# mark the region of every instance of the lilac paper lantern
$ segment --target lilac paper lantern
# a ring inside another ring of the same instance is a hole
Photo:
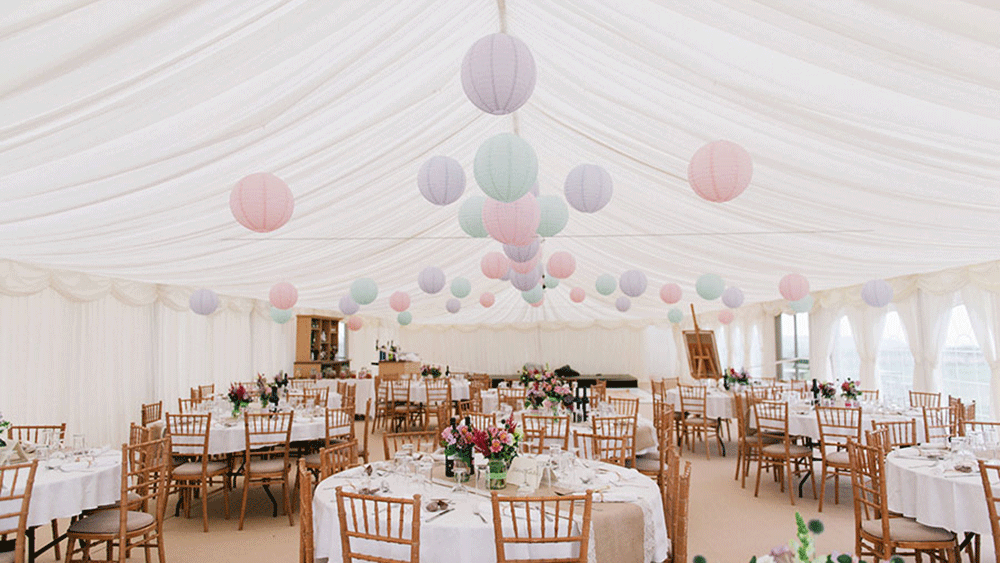
[[[463,90],[470,101],[482,111],[496,115],[503,115],[511,113],[521,107],[532,94],[536,78],[535,63],[530,50],[524,42],[512,36],[502,33],[496,33],[484,37],[475,42],[466,53],[462,63],[461,74]]]
[[[583,302],[586,296],[586,293],[584,289],[579,287],[575,287],[570,292],[570,299],[575,303],[579,303]]]
[[[560,279],[565,279],[571,276],[575,271],[576,264],[574,256],[566,251],[557,251],[549,258],[547,270],[550,276]]]
[[[619,287],[624,294],[630,297],[639,297],[644,293],[647,287],[647,279],[644,273],[639,270],[630,270],[623,273],[619,280]]]
[[[390,297],[389,302],[392,309],[397,312],[404,312],[409,308],[411,301],[409,294],[401,291],[395,291]]]
[[[631,305],[631,300],[625,296],[621,296],[616,299],[615,304],[616,309],[621,312],[625,312],[628,311]]]
[[[484,292],[479,299],[480,304],[485,308],[491,307],[495,302],[495,295],[491,292]]]
[[[356,331],[360,330],[363,326],[363,320],[359,317],[353,316],[348,319],[347,324],[348,329],[352,331]]]
[[[728,287],[723,293],[721,297],[723,304],[730,308],[734,309],[740,307],[744,301],[744,296],[742,291],[736,287]]]
[[[740,195],[750,183],[753,169],[751,155],[739,145],[726,140],[718,140],[706,144],[696,152],[689,163],[688,176],[690,185],[699,196],[709,201],[719,203],[729,201]]]
[[[461,308],[461,302],[456,298],[450,298],[446,303],[446,310],[450,313],[454,314],[458,312]]]
[[[863,301],[872,307],[879,308],[887,306],[891,301],[893,297],[893,290],[891,286],[887,281],[880,279],[875,279],[867,282],[863,285],[861,293]]]
[[[564,184],[564,191],[567,202],[576,210],[587,213],[593,213],[605,207],[611,200],[613,189],[611,175],[600,166],[592,164],[581,164],[569,172]]]
[[[724,310],[719,313],[717,318],[721,324],[726,325],[730,324],[734,319],[734,313],[729,310]]]
[[[537,235],[536,231],[540,218],[540,213],[537,201],[533,195],[528,194],[515,201],[509,203],[488,199],[484,205],[482,214],[483,224],[490,236],[496,240],[506,245],[521,246],[529,245]]]
[[[453,203],[463,194],[465,187],[465,173],[461,166],[455,159],[444,156],[434,156],[422,165],[418,174],[418,187],[423,197],[433,204],[441,206]]]
[[[513,287],[521,291],[528,291],[537,285],[541,280],[541,273],[538,268],[537,268],[525,273],[511,272],[510,281]]]
[[[418,285],[423,292],[430,294],[436,294],[442,290],[446,282],[444,273],[438,267],[427,267],[418,274]]]
[[[538,267],[540,259],[540,254],[536,254],[533,258],[526,262],[519,262],[513,261],[510,263],[510,267],[514,272],[521,273],[526,273]]]
[[[360,307],[349,294],[341,297],[338,304],[339,309],[343,314],[348,316],[356,314],[359,311]]]
[[[510,269],[510,260],[505,256],[499,252],[494,251],[486,254],[481,260],[481,271],[488,279],[499,279],[505,275]]]
[[[207,289],[199,289],[193,292],[189,300],[189,306],[194,313],[205,316],[210,315],[218,308],[219,302],[218,296],[214,291]]]
[[[253,231],[262,233],[274,231],[284,225],[291,218],[294,208],[293,194],[287,184],[279,178],[269,173],[253,173],[239,180],[230,192],[230,209],[235,219],[243,226]]]
[[[797,301],[809,294],[809,282],[802,274],[792,273],[784,276],[779,283],[779,291],[784,298],[789,301]]]
[[[297,289],[291,284],[287,282],[279,282],[270,288],[269,297],[270,302],[275,308],[286,310],[291,309],[297,301],[298,296]]]
[[[540,247],[540,239],[536,236],[529,244],[521,246],[503,244],[504,254],[513,262],[517,262],[521,263],[530,261],[538,254]]]
[[[679,302],[682,296],[682,291],[679,285],[675,283],[668,283],[660,288],[660,296],[663,301],[668,304],[673,304]]]

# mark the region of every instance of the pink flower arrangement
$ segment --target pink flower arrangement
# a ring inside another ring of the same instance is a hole
[[[841,395],[850,400],[855,400],[862,394],[857,387],[856,382],[849,379],[841,384]]]
[[[444,428],[441,433],[441,438],[440,443],[444,447],[446,455],[459,458],[467,462],[471,461],[474,444],[474,438],[475,430],[471,425],[461,424],[457,424],[453,424]]]
[[[512,415],[512,417],[504,421],[502,427],[489,427],[484,430],[475,431],[471,437],[476,450],[489,460],[498,460],[508,462],[516,457],[518,446],[520,442],[520,436]]]
[[[251,401],[251,396],[248,390],[242,385],[238,385],[232,384],[228,392],[228,400],[232,403],[234,411],[247,406]]]
[[[574,401],[573,391],[570,386],[552,372],[548,370],[528,369],[525,365],[521,372],[521,381],[527,388],[525,400],[525,407],[535,409],[547,407],[554,408],[562,405],[569,409],[573,409]]]

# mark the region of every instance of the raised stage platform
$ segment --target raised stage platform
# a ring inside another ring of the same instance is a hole
[[[606,381],[608,388],[638,388],[638,380],[633,376],[625,374],[603,374],[589,375],[581,374],[581,375],[567,378],[568,381],[576,381],[581,387],[588,387],[595,384],[598,381]],[[510,375],[492,375],[492,386],[495,387],[502,381],[520,381],[520,374],[514,374]]]

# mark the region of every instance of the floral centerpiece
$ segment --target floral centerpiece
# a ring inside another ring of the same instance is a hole
[[[442,373],[439,367],[435,366],[428,365],[424,365],[421,369],[421,376],[426,377],[431,377],[435,379],[441,377]]]
[[[849,402],[854,402],[860,397],[861,393],[857,386],[856,382],[849,379],[841,383],[841,395]]]
[[[251,400],[250,392],[242,385],[231,384],[230,388],[227,396],[232,405],[232,414],[234,418],[239,416],[240,412],[250,404]]]
[[[2,413],[0,413],[0,447],[4,447],[7,445],[4,437],[8,428],[10,427],[10,422],[4,418]]]
[[[748,373],[745,368],[738,372],[734,368],[730,367],[724,376],[724,385],[727,390],[733,385],[739,385],[746,386],[750,385],[750,378]]]
[[[832,400],[836,397],[837,391],[836,386],[831,382],[825,382],[819,385],[819,390],[820,396],[824,399]]]
[[[817,556],[813,534],[820,534],[823,530],[823,523],[818,520],[812,520],[807,524],[799,513],[796,513],[797,533],[796,538],[790,541],[787,546],[779,546],[771,550],[769,554],[751,558],[750,563],[859,563],[859,559],[849,554],[843,554],[835,553]],[[902,563],[902,558],[893,557],[890,563]],[[695,562],[704,562],[706,558],[699,556],[694,558]]]
[[[476,430],[469,424],[464,423],[458,424],[452,419],[451,424],[442,430],[440,443],[444,448],[446,459],[446,477],[453,477],[453,460],[456,459],[464,463],[469,470],[465,480],[471,475],[474,467],[472,461],[474,447],[473,438]]]
[[[267,408],[271,404],[277,405],[279,401],[278,390],[278,386],[272,382],[268,382],[268,381],[263,374],[258,374],[257,381],[257,387],[258,399],[260,400],[262,408]]]
[[[571,387],[547,368],[542,370],[525,366],[521,369],[520,381],[527,389],[524,404],[526,408],[535,409],[550,409],[555,412],[561,407],[573,410],[574,402],[574,396]]]
[[[273,383],[278,389],[287,389],[289,382],[289,378],[288,374],[281,370],[275,375]]]
[[[507,472],[514,457],[516,457],[521,436],[512,415],[509,419],[503,421],[502,427],[489,427],[484,430],[475,431],[472,439],[476,450],[484,456],[488,461],[489,470],[488,481],[490,489],[503,489],[506,485]]]

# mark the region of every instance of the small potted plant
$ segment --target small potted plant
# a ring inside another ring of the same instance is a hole
[[[476,451],[482,454],[488,461],[488,485],[491,490],[497,490],[505,488],[507,475],[512,460],[516,457],[521,437],[512,416],[499,427],[489,427],[484,430],[476,431],[473,436]]]
[[[10,422],[4,418],[2,413],[0,413],[0,448],[4,447],[7,445],[4,439],[6,432],[10,425]]]

